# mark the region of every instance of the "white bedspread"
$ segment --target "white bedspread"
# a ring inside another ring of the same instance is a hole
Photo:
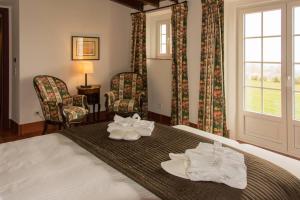
[[[145,199],[149,200],[160,199],[135,182],[106,164],[67,138],[59,134],[53,134],[0,145],[0,200],[138,200]]]
[[[0,200],[140,200],[142,199],[149,200],[160,199],[147,190],[94,156],[67,138],[59,134],[47,135],[0,145]],[[235,141],[217,136],[185,126],[176,126],[175,128],[184,130],[218,141],[222,143],[255,155],[272,162],[277,165],[285,169],[300,179],[300,161],[276,154],[251,145],[240,144]]]

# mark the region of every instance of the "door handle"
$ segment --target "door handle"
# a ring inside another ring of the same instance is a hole
[[[287,87],[290,88],[292,87],[292,78],[293,77],[289,76],[287,78]]]

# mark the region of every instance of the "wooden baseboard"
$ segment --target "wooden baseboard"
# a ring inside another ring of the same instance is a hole
[[[150,120],[152,120],[158,123],[164,124],[167,125],[171,125],[171,117],[159,114],[149,111],[148,114],[149,121]]]
[[[191,122],[189,124],[190,127],[198,129],[198,125]]]
[[[150,120],[152,120],[158,123],[164,124],[167,125],[171,125],[171,117],[159,114],[149,111],[148,114],[149,121]],[[194,128],[198,128],[198,125],[190,122],[189,125],[189,126]]]
[[[31,133],[35,133],[39,132],[39,133],[43,131],[44,123],[44,121],[38,121],[40,122],[36,122],[25,124],[19,125],[19,135],[23,136],[24,135],[30,134]]]
[[[10,123],[9,128],[10,128],[12,132],[17,133],[19,133],[19,127],[18,122],[17,124],[14,120],[10,119]]]

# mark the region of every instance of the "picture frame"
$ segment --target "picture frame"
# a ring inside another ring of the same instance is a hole
[[[96,37],[76,36],[72,36],[72,60],[100,60],[100,37]]]

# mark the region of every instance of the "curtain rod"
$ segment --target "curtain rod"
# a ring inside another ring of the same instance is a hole
[[[172,4],[170,5],[157,8],[147,10],[138,12],[131,13],[131,15],[139,13],[144,13],[151,12],[167,8],[172,7],[172,6],[184,3],[187,3],[187,1],[183,1],[183,2]]]

